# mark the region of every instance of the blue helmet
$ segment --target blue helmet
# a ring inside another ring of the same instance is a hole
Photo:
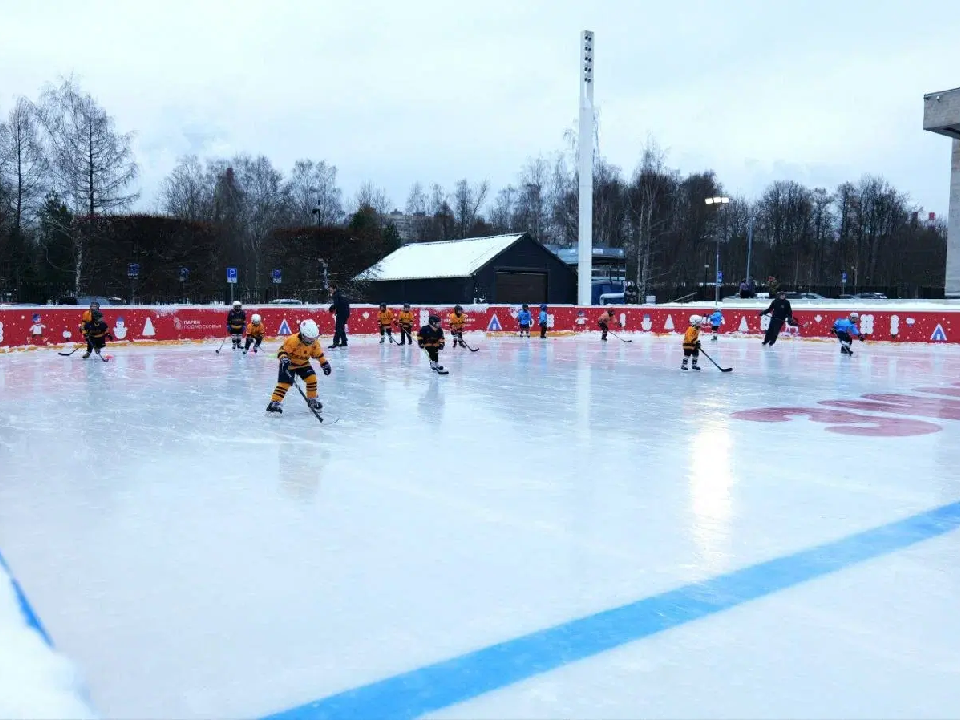
[[[546,310],[547,308],[546,302],[539,305],[540,310]]]

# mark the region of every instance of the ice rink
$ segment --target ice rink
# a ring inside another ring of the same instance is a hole
[[[479,334],[467,339],[480,352],[446,349],[441,358],[451,375],[432,375],[422,352],[366,339],[327,353],[335,372],[318,380],[327,423],[319,424],[294,391],[279,419],[263,412],[276,379],[275,342],[259,355],[213,354],[217,344],[112,348],[109,364],[47,350],[0,355],[0,549],[56,646],[81,667],[97,710],[107,717],[460,718],[956,718],[960,698],[960,347],[856,343],[854,358],[841,357],[835,343],[783,340],[768,350],[756,339],[704,340],[704,349],[734,372],[723,375],[704,358],[701,372],[680,372],[680,337],[599,341],[596,335],[542,340],[488,339]]]

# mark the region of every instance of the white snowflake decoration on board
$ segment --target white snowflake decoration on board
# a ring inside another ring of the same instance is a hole
[[[0,342],[4,341],[3,340],[3,324],[4,323],[0,322]]]
[[[667,331],[673,331],[675,328],[673,320],[672,315],[668,314],[663,328]]]
[[[770,315],[762,315],[760,319],[760,327],[761,331],[765,331],[769,329],[770,321]]]
[[[867,314],[860,317],[860,331],[864,334],[869,335],[874,333],[874,316],[871,314]]]
[[[900,320],[898,315],[895,314],[890,317],[890,335],[897,335],[899,332],[899,322]]]

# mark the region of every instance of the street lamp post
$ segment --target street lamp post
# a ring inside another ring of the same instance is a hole
[[[720,269],[719,265],[720,259],[720,234],[719,215],[717,220],[716,243],[715,272],[715,304],[719,306],[720,296]],[[715,196],[705,199],[705,204],[710,205],[718,205],[720,206],[728,204],[730,201],[729,197],[723,196]]]
[[[745,280],[748,284],[750,281],[752,246],[753,233],[755,218],[752,215],[748,223],[747,232],[747,237],[748,243],[747,254],[746,273]]]

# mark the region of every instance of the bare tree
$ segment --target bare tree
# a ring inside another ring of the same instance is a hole
[[[491,223],[497,232],[502,233],[512,232],[514,229],[515,200],[517,193],[516,187],[509,185],[499,191],[490,214],[490,219]]]
[[[487,196],[489,189],[489,184],[486,180],[472,188],[466,178],[458,181],[452,194],[452,206],[457,235],[461,238],[466,238],[479,219],[479,211]]]
[[[290,178],[284,187],[290,198],[293,223],[305,225],[312,223],[328,226],[339,224],[343,220],[342,191],[337,184],[337,167],[322,160],[316,163],[310,160],[298,160],[295,164]]]
[[[384,218],[390,211],[390,201],[384,190],[373,183],[368,181],[362,184],[353,205],[355,211],[362,210],[366,208],[372,209],[376,214],[378,223],[382,223]]]
[[[13,227],[16,232],[22,232],[25,220],[34,216],[42,203],[48,178],[49,167],[41,140],[37,119],[37,109],[28,99],[20,97],[10,112],[8,122],[0,128],[0,182],[8,188],[10,212]]]
[[[89,94],[84,93],[70,80],[64,80],[59,87],[49,87],[43,92],[41,102],[41,116],[50,147],[54,181],[62,196],[69,201],[77,212],[84,212],[90,216],[128,208],[138,197],[138,193],[129,190],[129,186],[138,177],[138,168],[131,149],[132,133],[120,134],[116,131],[113,120]]]
[[[196,156],[192,155],[181,158],[171,174],[164,180],[160,193],[160,204],[163,211],[172,216],[191,221],[213,221],[214,192],[216,185]]]

